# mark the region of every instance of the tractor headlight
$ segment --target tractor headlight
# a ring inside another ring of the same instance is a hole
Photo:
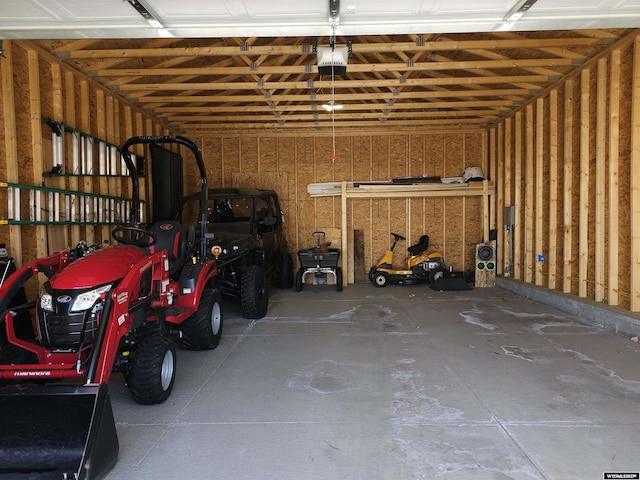
[[[51,294],[49,294],[44,287],[40,287],[39,293],[40,301],[40,308],[49,311],[53,311],[53,298]]]
[[[71,312],[77,312],[86,310],[92,307],[95,302],[99,299],[102,294],[108,291],[112,288],[113,285],[107,284],[90,291],[85,292],[78,295],[73,302],[70,309]]]

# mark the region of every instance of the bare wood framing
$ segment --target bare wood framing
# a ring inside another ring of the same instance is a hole
[[[495,195],[495,186],[486,180],[479,185],[475,185],[481,182],[472,182],[464,186],[441,184],[396,186],[392,187],[362,186],[355,188],[347,188],[347,181],[341,181],[341,247],[343,252],[349,252],[348,235],[348,215],[347,211],[349,199],[396,199],[419,198],[458,197],[463,198],[463,207],[465,197],[480,196],[485,198],[483,205],[488,205],[488,197]],[[341,263],[343,272],[353,271],[353,267],[347,255],[341,255]],[[348,276],[349,280],[344,283],[353,282],[353,278]],[[442,217],[446,219],[446,214]],[[483,216],[487,213],[483,212]]]
[[[634,313],[640,311],[640,38],[635,39],[633,55],[634,57],[633,66],[632,93],[631,160],[630,197],[631,210],[630,215],[631,239],[630,291],[631,295],[630,308]]]
[[[544,48],[571,46],[586,46],[599,44],[601,40],[580,37],[574,38],[503,40],[434,41],[428,41],[420,44],[413,42],[354,44],[352,48],[354,55],[365,53],[396,52],[428,52],[467,49],[499,49]],[[248,51],[238,46],[180,47],[136,49],[73,50],[59,53],[62,58],[101,58],[166,57],[178,56],[191,57],[199,55],[214,56],[236,56],[289,55],[300,54],[309,55],[302,45],[274,45],[270,46],[250,46]]]
[[[64,91],[65,95],[65,113],[63,117],[67,123],[75,127],[76,125],[76,108],[75,103],[76,97],[75,78],[74,73],[70,71],[66,71],[64,75],[65,81],[65,87]],[[80,227],[79,225],[72,225],[70,228],[70,239],[72,244],[75,245],[81,240]],[[77,191],[79,187],[79,181],[78,177],[68,177],[68,188],[72,190]],[[63,167],[68,170],[68,165]]]
[[[32,145],[33,179],[34,185],[42,185],[43,177],[43,162],[44,162],[42,133],[42,122],[39,61],[38,53],[29,49],[27,52],[28,63],[29,87],[29,101],[31,137]],[[38,259],[48,255],[48,248],[46,230],[46,226],[40,225],[35,227],[36,235],[36,252]]]
[[[558,91],[554,89],[550,92],[549,99],[549,167],[550,171],[549,182],[549,206],[548,211],[549,217],[548,221],[549,227],[548,231],[549,251],[547,263],[548,267],[548,277],[547,286],[551,289],[556,289],[557,285],[558,259],[557,251],[558,237],[558,162]]]
[[[512,145],[513,119],[508,117],[505,121],[504,171],[503,169],[504,183],[504,206],[513,206],[513,201],[511,193],[512,171]],[[498,225],[498,228],[502,229],[506,238],[502,245],[504,264],[505,267],[503,271],[503,276],[511,276],[513,268],[512,258],[513,240],[513,225],[510,225],[508,233],[506,232],[504,226]]]
[[[64,118],[64,97],[62,69],[59,63],[51,64],[53,106],[52,106],[54,119],[60,119]],[[51,252],[59,251],[69,246],[69,241],[68,228],[65,226],[49,225],[48,246],[48,250]],[[51,178],[53,188],[66,188],[64,178],[55,179]]]
[[[545,137],[544,132],[544,117],[545,111],[543,98],[539,98],[536,102],[535,113],[535,133],[536,137],[535,142],[535,197],[534,216],[535,214],[534,261],[535,268],[534,277],[534,281],[536,285],[542,285],[544,272],[543,268],[544,264],[543,260],[544,256],[543,245],[545,213],[545,207],[543,183],[545,153],[544,150]]]
[[[91,112],[90,89],[89,82],[83,79],[80,82],[80,103],[81,107],[80,116],[80,128],[82,131],[89,132],[91,131]],[[88,244],[92,244],[96,243],[95,232],[95,227],[88,225],[84,227],[85,231],[85,239]],[[83,192],[92,192],[93,190],[92,179],[89,177],[82,178]]]
[[[18,174],[19,170],[17,150],[15,106],[15,96],[13,78],[13,43],[5,40],[3,45],[5,58],[0,63],[0,69],[2,76],[2,90],[4,106],[4,135],[6,164],[7,172],[6,170],[7,181],[17,183],[19,182]],[[9,226],[9,235],[12,254],[16,261],[18,268],[22,263],[22,259],[23,251],[21,237],[21,226]]]
[[[611,54],[610,68],[609,111],[608,121],[609,127],[608,183],[609,194],[608,199],[608,268],[608,290],[607,295],[609,305],[615,306],[619,305],[619,238],[617,234],[619,226],[619,147],[620,125],[620,102],[621,54],[620,50],[614,50]]]
[[[563,203],[564,207],[563,218],[564,229],[563,234],[563,293],[570,293],[572,288],[572,249],[573,227],[572,221],[573,205],[572,196],[573,198],[573,169],[572,165],[573,153],[572,136],[573,128],[574,80],[568,80],[565,85],[564,120],[564,170],[563,193]]]
[[[580,194],[579,217],[579,254],[578,277],[578,295],[583,298],[588,296],[589,252],[589,180],[590,174],[589,170],[590,140],[590,79],[591,71],[587,69],[581,72],[580,129]]]
[[[508,76],[457,77],[400,79],[394,79],[390,80],[382,78],[367,80],[338,80],[332,81],[322,80],[313,82],[313,89],[350,88],[367,88],[431,86],[446,86],[471,85],[519,83],[546,83],[553,80],[553,76],[541,75],[512,75]],[[117,91],[142,92],[167,91],[185,91],[252,90],[258,89],[258,84],[252,84],[245,82],[199,82],[185,83],[170,82],[164,83],[125,84],[113,89]],[[265,82],[260,87],[268,90],[291,89],[309,89],[309,81],[294,81],[287,82]]]
[[[596,147],[595,192],[595,235],[593,248],[595,257],[594,274],[595,287],[594,298],[595,302],[602,302],[605,297],[605,265],[607,245],[605,236],[606,206],[606,171],[605,167],[606,157],[606,128],[607,120],[606,116],[607,88],[607,60],[603,58],[598,61],[597,70]]]
[[[495,89],[431,91],[419,92],[402,92],[401,96],[394,100],[398,102],[409,99],[448,98],[483,97],[517,97],[508,99],[515,102],[520,98],[531,94],[531,90],[524,88],[497,88]],[[201,95],[191,94],[170,96],[162,95],[154,96],[132,97],[135,102],[142,104],[188,103],[241,103],[265,101],[265,94],[231,95]],[[283,102],[300,102],[307,101],[313,103],[320,103],[332,100],[344,101],[353,99],[353,93],[342,94],[337,92],[333,94],[329,93],[301,94],[280,94],[273,98],[274,101]],[[394,98],[393,92],[371,92],[367,97],[371,100],[379,100],[386,101]]]
[[[514,241],[514,277],[519,280],[523,280],[522,255],[523,248],[522,241],[524,230],[523,219],[524,205],[522,199],[522,182],[518,180],[522,178],[522,146],[523,128],[522,111],[517,111],[515,117],[515,140],[514,163],[514,170],[515,184],[514,193],[515,199],[514,204],[516,207],[515,216]]]
[[[504,148],[504,131],[505,127],[504,123],[500,123],[497,128],[497,137],[494,133],[491,143],[496,145],[496,160],[491,160],[492,170],[491,179],[496,183],[496,194],[494,197],[495,202],[491,207],[491,211],[496,213],[491,217],[496,219],[497,245],[504,245],[504,204],[504,159],[505,155]],[[498,252],[497,255],[497,271],[504,273],[504,256]]]
[[[524,261],[524,281],[528,283],[532,283],[534,278],[534,270],[535,266],[534,259],[534,229],[535,227],[534,220],[535,211],[534,198],[534,117],[533,106],[530,104],[525,108],[526,116],[526,131],[525,136],[526,140],[525,161],[525,197],[524,201],[525,209],[525,219],[524,232],[525,236]]]

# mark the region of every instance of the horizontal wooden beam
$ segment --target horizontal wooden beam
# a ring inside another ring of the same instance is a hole
[[[300,120],[309,120],[311,116],[316,115],[319,117],[329,118],[332,113],[324,111],[309,112],[305,114],[299,114],[283,113],[276,111],[270,115],[262,115],[256,114],[252,111],[247,111],[245,115],[196,115],[178,115],[166,117],[169,122],[180,122],[183,126],[191,122],[205,121],[226,122],[248,121],[257,122],[270,121],[274,119],[287,121]],[[500,114],[500,110],[466,110],[464,111],[415,112],[389,112],[387,116],[410,118],[449,118],[472,117],[480,117],[485,118],[490,117],[497,118]],[[385,115],[380,111],[356,113],[343,112],[341,109],[340,113],[335,113],[335,120],[337,121],[346,116],[351,119],[383,118]]]
[[[196,134],[210,133],[217,130],[233,130],[266,129],[297,128],[303,129],[310,128],[331,128],[334,126],[338,128],[350,128],[392,126],[425,127],[447,128],[454,127],[483,128],[487,126],[487,121],[483,119],[470,119],[462,118],[460,119],[438,119],[434,120],[396,119],[369,120],[347,121],[336,121],[335,123],[330,120],[325,121],[305,122],[296,121],[292,122],[280,121],[274,120],[270,122],[250,122],[236,123],[222,122],[218,123],[212,122],[207,123],[191,124],[185,123],[179,127],[184,132],[189,132]]]
[[[191,91],[196,90],[200,91],[217,90],[254,90],[258,89],[269,90],[291,89],[300,90],[310,89],[353,88],[383,88],[432,86],[449,85],[470,85],[524,83],[528,82],[545,84],[556,79],[545,75],[513,75],[509,76],[450,77],[440,78],[392,79],[351,80],[319,81],[265,82],[261,84],[257,82],[253,84],[245,82],[224,82],[162,83],[126,84],[113,89],[118,91]]]
[[[225,46],[189,47],[114,49],[74,50],[70,51],[58,51],[57,55],[61,58],[85,59],[155,57],[174,57],[178,56],[189,57],[202,55],[211,56],[246,56],[250,57],[269,55],[313,55],[311,44],[301,45],[265,45],[257,46],[247,45]],[[584,37],[533,39],[483,40],[410,42],[352,44],[353,54],[389,52],[412,52],[455,51],[465,49],[510,49],[591,46],[600,44],[604,40]]]
[[[475,108],[498,107],[510,108],[514,106],[514,102],[509,100],[488,100],[486,101],[439,102],[418,102],[414,103],[402,102],[397,102],[390,106],[384,102],[345,103],[340,111],[350,111],[385,110],[396,112],[407,110],[462,109]],[[225,113],[282,111],[326,112],[318,103],[310,104],[306,103],[294,104],[272,102],[272,105],[214,106],[201,106],[167,107],[160,109],[163,115],[171,113],[188,113],[192,114],[203,113]],[[358,97],[352,97],[351,100],[359,101]]]
[[[348,63],[348,72],[353,73],[420,71],[494,69],[544,67],[572,66],[577,63],[572,59],[566,58],[553,58],[550,59],[494,60],[437,62],[401,63],[371,63],[367,64],[355,63]],[[220,66],[200,67],[136,68],[110,69],[103,69],[87,72],[91,76],[112,77],[147,76],[205,75],[212,76],[271,74],[299,74],[310,73],[308,65],[275,66],[269,65],[252,65],[236,67]],[[314,61],[312,73],[317,72]]]
[[[230,103],[256,102],[268,100],[306,102],[328,101],[332,99],[339,101],[346,101],[353,98],[353,93],[345,94],[317,93],[312,94],[278,94],[271,99],[271,95],[260,94],[256,95],[174,95],[130,97],[133,102],[142,104],[147,103]],[[506,89],[460,90],[413,92],[400,92],[398,96],[394,97],[391,92],[379,93],[368,93],[366,98],[390,100],[396,98],[397,100],[417,98],[421,99],[434,98],[494,97],[525,97],[538,93],[529,89],[519,88]]]

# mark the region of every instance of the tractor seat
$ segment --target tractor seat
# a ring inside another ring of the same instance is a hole
[[[420,238],[419,243],[415,245],[408,247],[408,252],[412,255],[418,255],[422,253],[428,249],[429,243],[429,236],[427,235],[422,235]]]
[[[169,275],[172,276],[178,272],[187,261],[189,252],[187,235],[180,223],[175,221],[163,221],[152,224],[149,230],[156,239],[156,243],[149,248],[151,253],[163,250],[167,250],[168,254],[169,268]]]

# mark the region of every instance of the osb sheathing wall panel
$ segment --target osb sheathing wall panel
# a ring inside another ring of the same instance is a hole
[[[632,278],[632,268],[638,268],[639,259],[632,257],[634,235],[640,237],[638,219],[634,217],[631,196],[634,185],[631,178],[633,157],[640,159],[639,143],[632,141],[633,124],[640,126],[640,81],[634,82],[634,72],[640,72],[638,47],[632,40],[586,64],[580,72],[545,92],[536,100],[493,127],[495,142],[488,150],[491,162],[496,164],[498,211],[509,205],[516,206],[516,225],[511,233],[513,264],[508,263],[509,238],[503,224],[498,226],[499,274],[636,312],[640,310],[640,279]]]
[[[126,102],[71,68],[60,64],[56,58],[27,42],[4,41],[5,58],[0,58],[0,72],[2,84],[0,99],[0,180],[29,185],[44,186],[112,195],[116,192],[130,195],[129,179],[108,180],[89,177],[72,177],[56,178],[42,177],[53,168],[51,129],[41,121],[47,117],[119,146],[129,136],[169,133],[141,110],[133,108]],[[36,258],[75,245],[80,239],[93,243],[109,239],[109,228],[86,226],[16,226],[0,225],[0,243],[6,243],[9,252],[19,265]],[[0,212],[2,221],[8,219],[6,189],[0,189]],[[70,146],[66,145],[65,159],[70,159]],[[142,178],[142,198],[146,197],[145,191],[146,183]],[[22,210],[24,218],[28,207],[27,202]]]
[[[342,217],[340,197],[311,197],[306,190],[309,183],[351,181],[384,180],[394,177],[423,176],[459,177],[466,166],[482,166],[484,140],[482,131],[466,131],[427,133],[383,130],[379,132],[349,135],[337,133],[336,137],[321,133],[310,132],[303,135],[279,134],[207,136],[195,139],[202,147],[211,187],[231,187],[254,186],[269,188],[280,183],[275,189],[280,196],[285,217],[285,229],[291,252],[312,246],[314,231],[339,231]],[[407,240],[398,245],[396,263],[400,265],[410,244],[417,242],[421,235],[429,234],[432,248],[443,252],[446,263],[458,269],[473,268],[475,261],[475,246],[482,241],[482,201],[478,198],[432,198],[350,200],[348,204],[348,241],[352,244],[355,229],[364,232],[364,271],[391,245],[390,231],[405,236]],[[339,247],[342,239],[336,239],[335,245]],[[333,162],[334,141],[336,158]]]

